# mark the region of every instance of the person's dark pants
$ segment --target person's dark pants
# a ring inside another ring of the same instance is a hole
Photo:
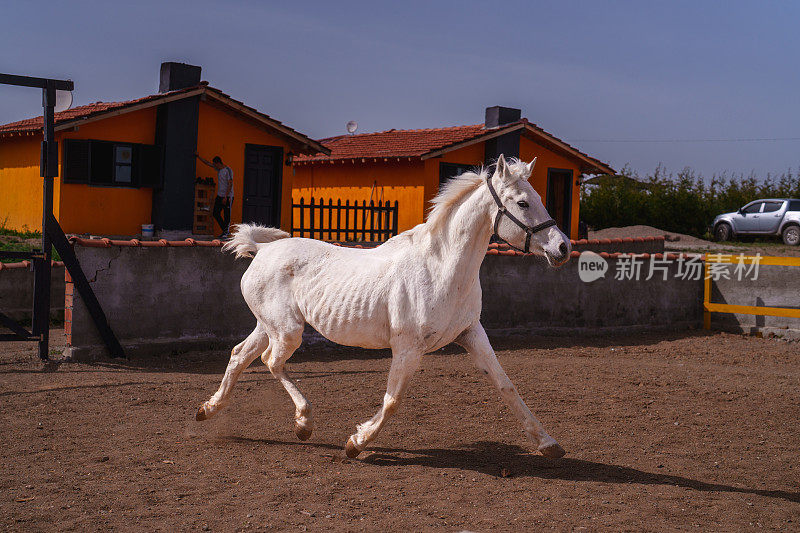
[[[217,196],[215,202],[213,210],[213,216],[221,228],[223,234],[228,232],[230,220],[230,202],[226,205],[224,197]]]

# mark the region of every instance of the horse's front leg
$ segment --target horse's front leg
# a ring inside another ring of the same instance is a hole
[[[526,434],[537,447],[538,451],[547,457],[556,458],[561,457],[566,453],[555,439],[546,432],[543,426],[532,413],[522,399],[500,364],[490,343],[484,329],[480,323],[476,323],[461,334],[455,341],[469,352],[476,366],[485,373],[500,392],[501,396],[517,418],[521,421]]]
[[[346,455],[351,458],[355,458],[375,438],[386,423],[396,411],[400,401],[414,373],[418,368],[423,352],[416,350],[398,350],[393,347],[393,356],[388,378],[387,389],[383,399],[383,403],[380,409],[372,419],[357,426],[357,432],[349,437],[345,447]]]

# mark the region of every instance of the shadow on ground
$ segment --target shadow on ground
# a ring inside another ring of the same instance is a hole
[[[480,441],[466,447],[447,449],[434,448],[406,449],[376,447],[364,452],[362,463],[377,466],[418,466],[441,469],[466,470],[497,477],[531,477],[543,479],[556,479],[565,481],[677,486],[704,492],[721,492],[746,494],[800,503],[800,492],[756,489],[702,481],[677,475],[646,472],[635,468],[573,458],[548,459],[520,446],[493,442]],[[343,457],[342,447],[328,443],[285,441],[229,436],[223,440],[250,444],[254,443],[272,446],[295,446],[333,451],[335,455]]]

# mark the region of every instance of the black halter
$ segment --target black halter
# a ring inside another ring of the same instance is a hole
[[[550,219],[533,227],[528,226],[518,219],[506,209],[491,183],[492,175],[487,175],[487,186],[495,202],[498,207],[498,211],[494,221],[493,228],[494,235],[501,241],[516,250],[525,253],[530,253],[530,245],[531,237],[538,232],[557,224],[554,220]],[[501,237],[498,232],[499,226],[502,216],[506,216],[510,220],[526,232],[525,248],[521,249],[513,245]]]

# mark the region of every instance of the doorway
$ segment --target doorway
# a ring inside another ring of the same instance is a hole
[[[280,147],[246,144],[243,183],[244,187],[242,221],[246,223],[251,222],[273,227],[280,227],[280,214],[283,149]]]
[[[546,203],[546,208],[550,215],[556,222],[560,230],[569,238],[571,238],[570,232],[572,193],[573,171],[568,169],[562,169],[548,168]]]

